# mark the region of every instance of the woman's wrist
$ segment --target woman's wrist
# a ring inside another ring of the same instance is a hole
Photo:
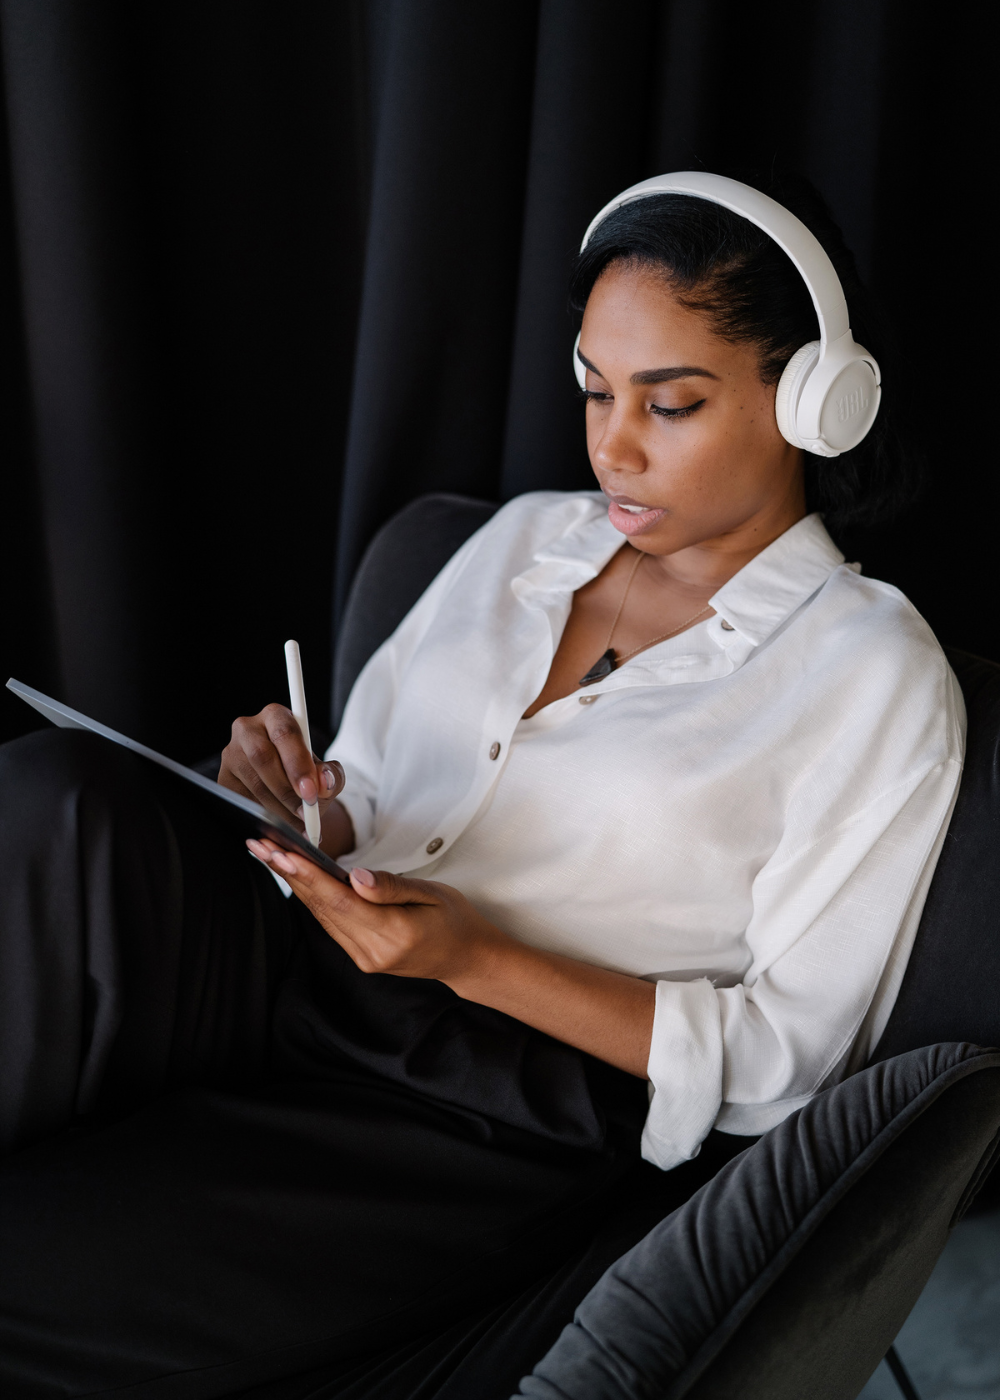
[[[447,974],[439,978],[461,998],[487,1005],[498,1004],[491,998],[504,996],[504,989],[517,977],[516,966],[520,954],[528,951],[524,946],[484,919],[477,919],[475,928],[471,929],[456,950]]]
[[[440,978],[461,998],[487,1005],[534,1024],[532,1017],[523,1013],[530,1007],[534,1008],[540,988],[550,981],[554,972],[553,957],[519,941],[483,919],[481,928],[476,929],[455,958],[447,976]]]
[[[468,962],[444,980],[461,998],[488,1005],[643,1079],[646,1075],[655,1009],[655,984],[529,947],[495,929],[496,939],[484,939]]]
[[[336,858],[354,849],[356,842],[352,819],[348,811],[338,799],[334,799],[326,807],[322,815],[322,822],[320,848],[327,855]]]

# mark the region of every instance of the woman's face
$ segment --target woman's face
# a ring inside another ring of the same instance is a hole
[[[699,545],[729,552],[757,551],[805,514],[802,454],[779,434],[774,413],[775,387],[762,384],[756,349],[727,342],[714,332],[704,316],[679,304],[666,280],[651,270],[612,265],[598,279],[586,305],[579,350],[586,364],[588,452],[600,486],[610,501],[610,522],[644,552],[662,556]]]

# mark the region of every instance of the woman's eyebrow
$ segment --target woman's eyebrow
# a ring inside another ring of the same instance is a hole
[[[706,369],[692,366],[677,366],[638,371],[630,376],[630,383],[637,385],[651,385],[670,381],[686,377],[698,376],[719,379],[716,375]]]
[[[693,366],[674,366],[638,371],[630,376],[630,382],[635,385],[648,385],[666,382],[686,377],[700,376],[715,379],[720,378],[706,369]],[[600,376],[602,371],[582,354],[578,347],[576,356],[584,366]]]

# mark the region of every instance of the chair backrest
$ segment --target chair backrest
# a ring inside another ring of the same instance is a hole
[[[331,724],[336,733],[351,689],[365,663],[393,631],[458,548],[497,511],[497,504],[448,493],[428,494],[411,502],[381,527],[368,546],[355,575],[338,632],[335,656]]]
[[[966,1040],[982,1045],[1000,1045],[1000,665],[956,650],[948,650],[948,657],[962,687],[968,714],[966,758],[959,794],[897,1000],[872,1059],[878,1062],[917,1047],[948,1041]]]

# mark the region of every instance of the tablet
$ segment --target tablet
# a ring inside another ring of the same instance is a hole
[[[213,781],[12,678],[7,681],[7,688],[59,727],[87,730],[130,750],[198,789],[207,799],[218,802],[218,816],[245,837],[266,837],[281,847],[305,856],[322,869],[344,883],[350,883],[348,873],[330,857],[310,844],[304,834],[250,799],[233,792]]]

